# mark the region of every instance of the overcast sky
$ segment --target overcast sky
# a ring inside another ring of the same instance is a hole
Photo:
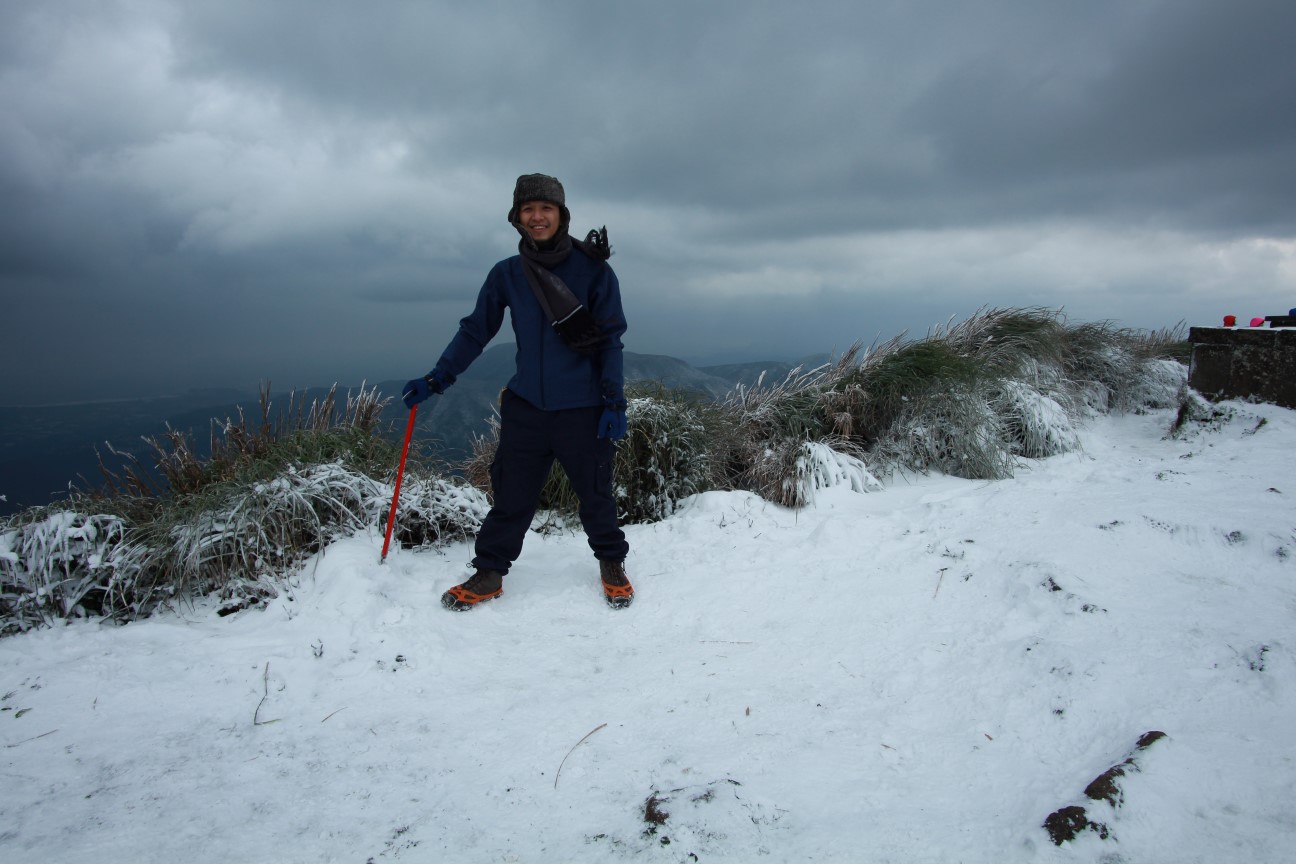
[[[481,0],[472,3],[317,0],[0,0],[0,351],[7,404],[148,395],[204,386],[302,386],[414,377],[431,368],[494,262],[516,252],[517,235],[505,220],[517,174],[547,172],[565,183],[575,234],[607,224],[630,322],[627,349],[702,361],[791,359],[928,329],[986,306],[1064,309],[1069,319],[1154,329],[1285,312],[1296,304],[1296,11],[1292,0],[848,0],[844,2]]]

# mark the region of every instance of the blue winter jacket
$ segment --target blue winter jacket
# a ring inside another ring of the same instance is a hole
[[[509,310],[517,346],[515,375],[508,381],[508,388],[531,404],[546,411],[603,405],[605,393],[621,396],[624,388],[622,336],[627,329],[617,277],[606,261],[592,259],[575,246],[566,260],[553,269],[609,336],[607,345],[601,352],[585,356],[568,347],[549,322],[525,276],[520,254],[498,262],[491,270],[480,290],[474,310],[460,321],[459,329],[433,369],[449,385],[480,355],[502,325],[505,308]]]

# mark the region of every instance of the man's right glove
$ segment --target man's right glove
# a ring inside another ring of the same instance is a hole
[[[405,386],[402,392],[402,400],[407,407],[412,409],[416,405],[426,400],[433,394],[442,394],[448,384],[440,370],[435,369],[424,377],[410,380]]]

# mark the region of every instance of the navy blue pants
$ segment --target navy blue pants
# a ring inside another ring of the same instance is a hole
[[[612,481],[615,447],[611,440],[597,438],[597,427],[603,408],[595,407],[554,411],[540,410],[507,389],[502,395],[500,437],[490,472],[494,502],[476,538],[474,567],[506,573],[521,553],[524,538],[537,509],[539,497],[556,458],[580,501],[579,516],[595,558],[611,561],[624,561],[629,547],[618,524]]]

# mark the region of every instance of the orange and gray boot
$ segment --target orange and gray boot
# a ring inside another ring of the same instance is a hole
[[[632,603],[634,596],[633,588],[625,573],[624,561],[604,561],[600,560],[600,572],[603,590],[608,604],[613,608],[626,608]]]
[[[498,571],[479,569],[468,580],[447,590],[441,597],[442,606],[454,611],[466,611],[483,602],[497,598],[502,595],[502,573]]]

